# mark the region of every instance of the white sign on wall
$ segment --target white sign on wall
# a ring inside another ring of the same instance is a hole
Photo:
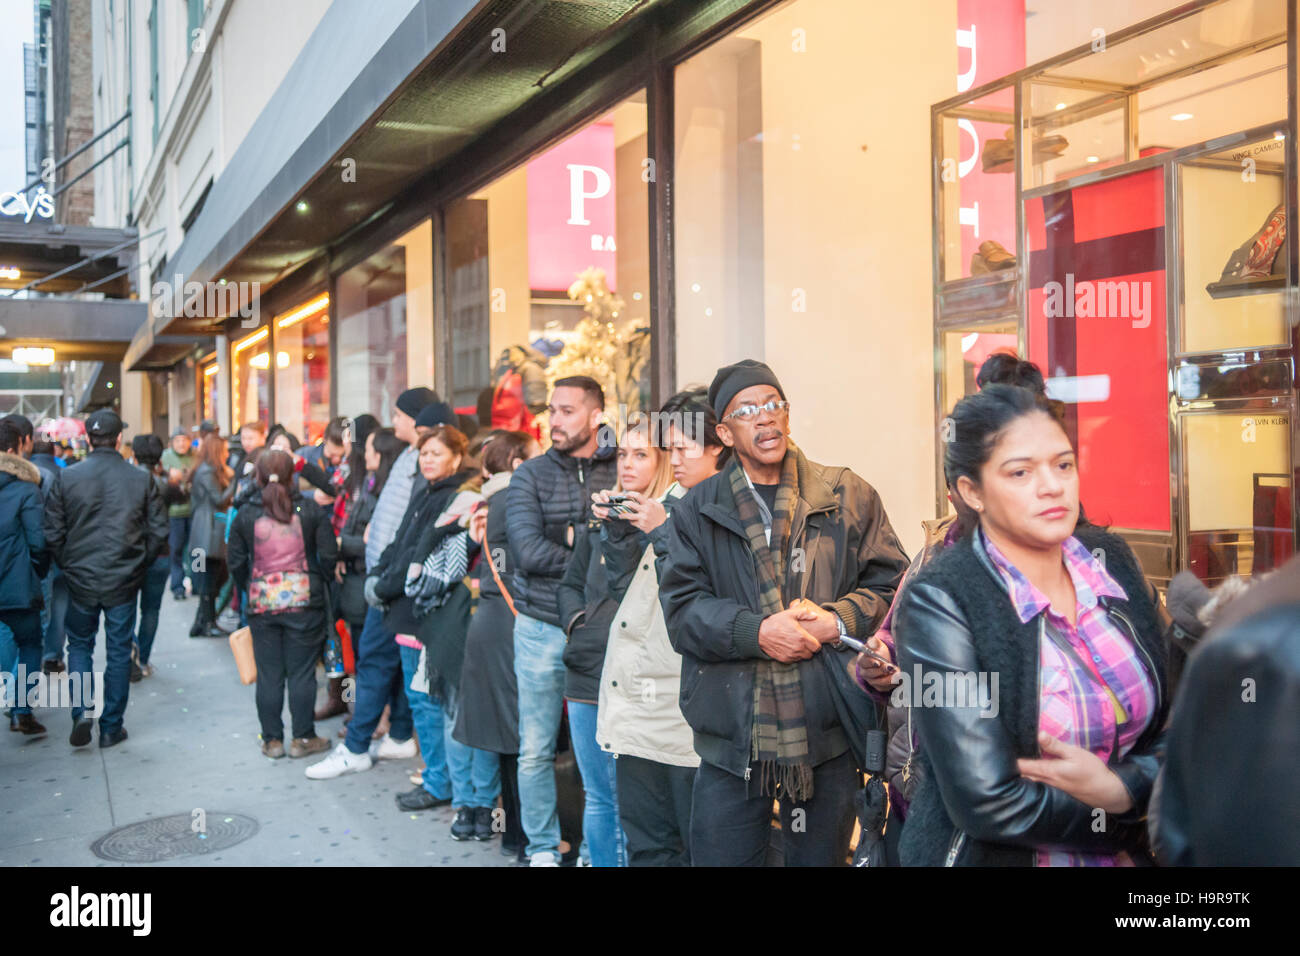
[[[0,193],[0,215],[12,217],[23,217],[25,222],[30,222],[35,215],[45,219],[52,219],[54,212],[53,196],[46,192],[45,187],[37,187],[34,197],[30,201],[25,193],[12,191]]]

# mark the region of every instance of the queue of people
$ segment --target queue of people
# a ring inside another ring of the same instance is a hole
[[[494,430],[481,436],[430,388],[410,388],[397,397],[389,429],[371,415],[330,422],[321,444],[305,450],[287,430],[243,425],[237,454],[207,422],[194,454],[185,435],[137,437],[123,460],[120,418],[105,411],[88,419],[89,459],[59,472],[34,459],[18,424],[0,420],[0,621],[29,672],[47,652],[51,566],[64,579],[69,669],[86,674],[101,614],[109,647],[99,745],[120,743],[130,679],[148,675],[163,593],[183,597],[187,575],[199,600],[191,637],[221,634],[219,604],[252,634],[261,753],[271,760],[324,755],[304,772],[319,782],[418,755],[425,765],[393,799],[402,813],[451,806],[453,840],[501,840],[502,852],[532,866],[842,865],[849,859],[864,773],[883,774],[890,798],[882,833],[885,862],[906,865],[1132,866],[1159,862],[1232,861],[1188,794],[1193,739],[1178,724],[1216,710],[1195,654],[1187,673],[1202,682],[1178,707],[1166,660],[1178,628],[1124,540],[1084,515],[1076,453],[1038,367],[1010,355],[993,355],[950,415],[943,462],[953,514],[925,525],[925,547],[909,561],[874,487],[848,468],[815,462],[791,437],[789,396],[771,367],[750,359],[720,368],[710,385],[676,393],[658,410],[609,426],[601,385],[581,375],[556,381],[549,400],[549,448],[525,431]],[[1268,586],[1269,603],[1251,609],[1251,648],[1286,657],[1277,585]],[[1264,820],[1243,858],[1284,859]],[[28,708],[13,707],[11,728],[26,735],[46,733]],[[1168,739],[1182,741],[1177,776],[1162,777]],[[74,710],[71,744],[89,743],[92,721]],[[94,529],[106,519],[128,530],[108,547]],[[330,658],[336,637],[347,643],[347,666]],[[334,743],[317,724],[345,717]],[[1252,716],[1233,711],[1234,726],[1247,734]],[[321,658],[329,684],[317,707]]]

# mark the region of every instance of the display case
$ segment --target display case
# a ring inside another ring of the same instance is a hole
[[[1185,567],[1209,582],[1275,567],[1295,552],[1297,253],[1285,226],[1296,217],[1297,4],[1288,0],[1210,0],[1189,4],[1089,43],[933,107],[935,385],[937,429],[955,402],[971,391],[977,366],[992,350],[1009,349],[1040,364],[1051,396],[1065,403],[1067,426],[1079,452],[1082,500],[1092,520],[1109,525],[1130,540],[1149,577],[1161,584]],[[942,442],[937,442],[938,510],[948,511],[942,475]]]

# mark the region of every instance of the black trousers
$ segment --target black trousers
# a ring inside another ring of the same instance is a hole
[[[314,712],[317,687],[315,672],[316,663],[322,651],[325,634],[320,610],[302,610],[249,616],[257,674],[256,701],[263,739],[284,739],[284,728],[282,716],[286,684],[288,688],[289,706],[294,738],[315,737]]]
[[[504,813],[504,831],[502,835],[502,847],[507,850],[513,850],[521,855],[527,843],[527,838],[522,826],[519,792],[517,778],[518,754],[500,754],[501,802]]]
[[[696,866],[764,866],[770,838],[773,797],[759,793],[759,766],[752,765],[750,782],[707,763],[700,764],[694,785],[690,831],[692,863]],[[786,797],[779,798],[785,866],[846,866],[855,815],[853,798],[861,783],[851,751],[814,767],[813,799],[798,805]]]
[[[690,831],[692,794],[697,768],[676,766],[629,755],[619,755],[615,761],[619,815],[624,832],[629,866],[690,866]]]

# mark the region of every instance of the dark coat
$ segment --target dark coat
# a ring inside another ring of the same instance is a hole
[[[556,593],[568,565],[577,531],[591,516],[591,494],[613,487],[616,479],[616,447],[609,426],[601,426],[599,447],[592,459],[577,459],[551,448],[544,454],[521,464],[514,474],[508,492],[508,530],[516,587],[514,598],[518,612],[556,626],[561,625]]]
[[[1151,799],[1148,823],[1157,859],[1166,866],[1300,866],[1300,759],[1300,566],[1300,556],[1294,558],[1225,607],[1191,656],[1175,701],[1167,739],[1166,760]]]
[[[96,448],[82,461],[63,469],[46,503],[46,539],[55,560],[64,574],[72,599],[84,607],[114,607],[134,600],[148,568],[167,546],[169,524],[165,506],[149,474],[128,463],[112,448]]]
[[[469,627],[460,679],[460,699],[453,736],[464,745],[503,754],[519,753],[517,681],[514,668],[513,615],[487,563],[495,560],[507,590],[512,588],[510,576],[499,569],[511,567],[507,529],[506,489],[502,489],[488,498],[488,516],[485,537],[486,546],[479,566],[480,600]]]
[[[224,560],[226,555],[225,525],[215,517],[218,513],[228,511],[235,493],[236,482],[233,478],[224,490],[218,484],[213,469],[209,464],[203,463],[195,470],[191,487],[192,523],[187,547],[192,555],[196,549],[200,549],[206,560]]]
[[[29,610],[43,606],[40,578],[46,573],[48,562],[43,515],[43,501],[39,485],[42,476],[36,466],[16,455],[0,452],[0,610]]]
[[[572,558],[557,591],[558,612],[567,640],[563,655],[566,668],[565,695],[569,699],[591,703],[598,702],[600,680],[605,658],[610,626],[618,610],[619,602],[610,592],[607,569],[600,546],[600,521],[594,518],[577,530]]]
[[[366,575],[364,534],[378,500],[378,495],[368,487],[368,478],[349,504],[343,527],[339,536],[339,558],[344,565],[343,578],[340,590],[338,612],[351,627],[356,628],[363,622],[367,608],[364,596],[364,583]]]
[[[1001,577],[972,533],[935,557],[904,591],[892,623],[903,675],[921,673],[998,675],[996,717],[985,716],[978,707],[937,706],[912,708],[920,740],[921,774],[900,839],[900,857],[904,865],[1032,865],[1036,847],[1109,854],[1125,850],[1143,858],[1145,811],[1159,763],[1168,708],[1163,639],[1152,591],[1127,544],[1117,536],[1091,526],[1079,526],[1074,534],[1089,551],[1103,550],[1106,569],[1128,596],[1128,600],[1100,599],[1110,618],[1132,640],[1157,692],[1157,708],[1146,730],[1127,755],[1111,766],[1133,796],[1133,809],[1098,826],[1094,809],[1058,789],[1021,777],[1015,760],[1041,756],[1037,741],[1040,712],[1040,643],[1045,611],[1022,624]]]
[[[309,610],[325,610],[328,606],[327,582],[332,579],[333,569],[338,557],[337,545],[329,519],[329,513],[313,502],[294,497],[294,510],[300,521],[310,582],[310,597]],[[228,554],[229,572],[239,588],[246,592],[250,582],[255,544],[255,521],[266,513],[259,494],[240,508],[231,527]]]
[[[750,767],[753,693],[757,661],[767,658],[757,642],[763,616],[752,549],[738,517],[727,468],[691,489],[670,513],[667,554],[660,567],[660,598],[671,644],[682,656],[681,708],[694,733],[695,750],[703,760],[738,776],[747,776]],[[875,489],[848,469],[819,465],[797,452],[800,495],[792,519],[790,549],[800,549],[803,561],[790,561],[793,577],[787,584],[790,597],[802,596],[837,613],[851,636],[866,641],[884,617],[908,563]],[[810,763],[815,766],[863,743],[849,740],[840,714],[844,707],[872,709],[876,705],[857,691],[849,701],[836,688],[848,681],[846,666],[853,652],[826,645],[813,657],[798,664],[804,700]]]
[[[370,570],[369,576],[379,578],[375,593],[388,604],[382,624],[388,632],[415,635],[419,630],[419,619],[414,610],[414,600],[405,594],[405,583],[408,566],[417,559],[423,561],[433,549],[440,535],[459,530],[456,526],[435,528],[436,520],[453,500],[458,490],[474,473],[469,470],[464,470],[431,484],[422,477],[418,476],[405,514],[393,540],[384,551],[375,567]]]

